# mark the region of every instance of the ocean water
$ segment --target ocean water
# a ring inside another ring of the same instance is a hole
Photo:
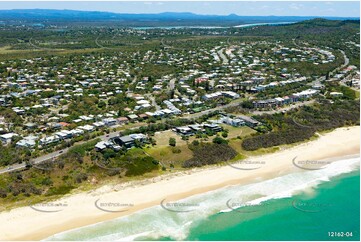
[[[46,240],[95,240],[99,241],[160,240],[290,240],[360,240],[360,234],[360,198],[360,168],[359,163],[361,158],[350,158],[335,162],[322,169],[289,174],[284,176],[252,184],[231,186],[203,194],[193,196],[177,202],[177,206],[168,207],[164,204],[143,210],[129,216],[68,231],[51,236]]]
[[[243,28],[261,26],[265,26],[270,25],[268,26],[283,25],[293,24],[297,22],[272,22],[270,23],[261,23],[245,24],[234,26],[229,27],[223,26],[167,26],[147,27],[130,27],[133,29],[143,30],[154,29],[218,29],[233,28],[231,27],[238,28]]]

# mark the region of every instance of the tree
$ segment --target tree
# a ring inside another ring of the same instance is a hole
[[[172,137],[170,138],[169,139],[169,145],[174,147],[175,145],[176,147],[176,139]]]
[[[228,141],[218,136],[217,136],[213,139],[213,143],[220,144],[227,144],[228,142]]]
[[[98,108],[102,109],[106,107],[106,103],[103,101],[99,101],[98,106]]]
[[[182,135],[182,140],[186,141],[189,140],[189,137],[185,135]]]
[[[199,145],[199,141],[197,140],[193,140],[192,143],[193,146],[198,146]]]
[[[149,138],[149,143],[150,141],[151,145],[155,146],[156,144],[156,140],[153,138]]]
[[[107,159],[114,158],[116,156],[116,152],[114,150],[110,149],[107,149],[103,151],[103,155],[104,159],[109,160]]]
[[[247,101],[242,102],[241,105],[242,108],[252,109],[253,108],[253,104],[252,101],[247,100]]]

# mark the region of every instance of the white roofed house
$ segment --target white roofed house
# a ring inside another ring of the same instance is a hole
[[[79,117],[81,119],[85,121],[92,121],[94,118],[89,115],[90,116],[85,116],[83,115]]]
[[[218,132],[222,131],[223,129],[222,127],[214,123],[208,124],[209,123],[204,123],[203,126],[204,129],[208,129],[213,131]]]
[[[343,95],[343,93],[341,92],[330,92],[330,96],[335,97],[342,97]]]
[[[37,136],[33,136],[32,135],[25,137],[21,140],[16,143],[17,148],[18,147],[33,148],[34,148],[36,144],[36,140],[39,138]]]
[[[130,118],[128,119],[132,121],[138,119],[138,115],[134,114],[131,114],[126,117]]]
[[[95,146],[95,148],[97,151],[101,151],[107,148],[108,142],[104,141],[102,141],[98,142]]]
[[[78,128],[86,131],[91,132],[95,130],[95,127],[91,125],[86,125],[82,126],[78,127]]]
[[[107,126],[113,126],[117,124],[117,120],[113,118],[106,118],[101,121]]]
[[[63,131],[57,132],[54,134],[60,138],[58,139],[65,140],[63,139],[68,139],[73,137],[73,133],[71,131],[65,130],[61,130]]]
[[[97,128],[99,128],[105,126],[105,123],[100,121],[98,122],[93,122],[95,123],[91,124]]]
[[[278,97],[274,98],[274,99],[278,105],[280,105],[284,104],[285,100],[284,99],[280,97]]]
[[[0,106],[5,106],[6,102],[4,98],[0,98]]]
[[[233,126],[237,127],[239,126],[243,126],[245,125],[245,121],[239,118],[232,118],[224,116],[219,120],[223,123]]]
[[[150,102],[146,100],[142,99],[144,100],[140,100],[136,102],[138,105],[149,104]]]
[[[15,133],[8,133],[6,134],[0,135],[0,141],[5,145],[10,144],[13,138],[18,137],[19,135]]]
[[[157,116],[161,117],[165,115],[165,113],[163,111],[159,110],[160,111],[155,111],[153,114],[154,117],[158,117]]]
[[[147,137],[147,136],[141,133],[136,133],[134,134],[130,134],[129,136],[135,140],[139,140],[138,141],[142,142],[146,141]]]
[[[41,139],[40,138],[40,142],[38,142],[42,145],[48,145],[54,143],[58,143],[60,140],[58,136],[54,135],[52,136],[48,136]]]
[[[195,131],[189,127],[187,126],[183,126],[181,127],[177,127],[173,129],[176,132],[181,135],[188,136],[194,135]]]
[[[23,109],[17,108],[13,108],[13,110],[16,114],[21,115],[25,113],[25,110]]]
[[[148,117],[152,117],[155,116],[153,112],[145,112],[145,113]]]
[[[223,90],[222,95],[228,97],[235,99],[240,97],[239,94],[236,93],[231,91],[224,91]]]
[[[203,130],[202,126],[198,124],[193,124],[195,125],[188,125],[188,127],[196,132],[202,132]]]
[[[293,95],[298,96],[300,98],[308,98],[318,93],[319,91],[320,90],[308,89],[303,91],[302,91],[298,93],[294,93]]]
[[[107,148],[110,148],[114,150],[115,151],[119,151],[121,148],[118,144],[114,142],[110,139],[109,141],[102,141],[98,142],[95,146],[96,151],[101,151]]]
[[[162,111],[164,114],[169,115],[173,114],[173,111],[169,109],[161,109],[163,110],[159,110]]]
[[[218,98],[222,96],[230,98],[235,99],[240,97],[239,94],[236,93],[231,91],[223,91],[221,92],[217,92],[209,94],[205,94],[202,98],[205,100],[208,100]]]
[[[70,131],[73,135],[74,136],[78,136],[84,134],[84,130],[78,129],[74,129]]]

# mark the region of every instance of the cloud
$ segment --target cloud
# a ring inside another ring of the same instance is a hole
[[[289,5],[289,8],[293,10],[298,10],[302,9],[304,5],[302,4],[293,3]]]

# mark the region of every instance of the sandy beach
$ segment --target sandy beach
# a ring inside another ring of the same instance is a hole
[[[197,169],[174,175],[158,177],[148,180],[142,184],[128,184],[110,185],[102,187],[90,192],[85,192],[67,196],[55,202],[64,206],[58,207],[44,207],[42,211],[36,208],[28,207],[23,207],[0,213],[0,221],[1,227],[0,240],[38,240],[46,238],[54,234],[83,226],[124,216],[149,207],[159,205],[162,200],[173,201],[235,184],[246,184],[275,177],[294,172],[301,172],[306,171],[294,165],[295,160],[331,161],[343,156],[359,155],[360,149],[360,127],[339,128],[329,133],[323,134],[317,139],[279,152],[251,158],[249,160],[258,163],[249,169],[236,169],[237,165]],[[105,207],[107,203],[123,204],[116,209],[113,207]]]

